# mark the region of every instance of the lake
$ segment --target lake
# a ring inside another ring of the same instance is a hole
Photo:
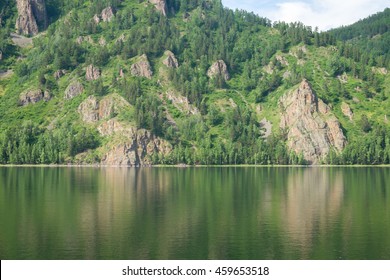
[[[390,259],[390,168],[342,167],[259,167],[125,168],[73,167],[0,167],[0,259],[227,259]]]

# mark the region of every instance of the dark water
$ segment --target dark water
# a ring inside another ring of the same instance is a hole
[[[0,259],[390,259],[390,168],[186,168],[146,168],[142,169],[112,168],[32,168],[0,167]]]

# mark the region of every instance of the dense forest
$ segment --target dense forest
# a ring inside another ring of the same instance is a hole
[[[315,94],[330,108],[339,121],[347,143],[342,151],[331,149],[318,163],[331,164],[390,164],[390,126],[388,122],[390,89],[389,24],[390,15],[388,9],[348,27],[322,32],[299,23],[272,22],[268,19],[245,11],[227,9],[218,0],[165,0],[163,12],[147,1],[113,0],[87,1],[46,0],[48,28],[39,27],[39,33],[33,36],[32,45],[20,47],[12,39],[18,14],[14,1],[8,0],[0,4],[0,73],[14,73],[0,80],[0,164],[103,163],[118,147],[135,145],[136,161],[126,163],[132,165],[155,164],[309,164],[303,153],[289,147],[289,133],[279,125],[281,121],[280,101],[284,94],[293,91],[302,80],[308,80]],[[103,134],[103,128],[113,123],[122,130]],[[67,93],[76,82],[82,90],[68,98]],[[347,103],[354,117],[348,118],[340,107]],[[217,74],[210,72],[216,61],[223,61],[225,69],[219,64]],[[174,55],[169,65],[164,63],[168,51]],[[147,140],[138,137],[145,130],[150,133]],[[137,70],[135,65],[140,65],[149,69]],[[126,148],[123,157],[128,158],[130,153]],[[104,19],[104,12],[109,13],[110,19]],[[88,76],[88,69],[92,69],[92,78]],[[167,148],[163,151],[161,143],[166,143]],[[102,107],[111,101],[109,109]],[[266,128],[268,121],[272,129]]]

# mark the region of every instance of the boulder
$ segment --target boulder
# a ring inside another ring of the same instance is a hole
[[[224,79],[226,81],[230,79],[230,77],[229,72],[228,72],[226,63],[222,60],[218,60],[210,67],[207,73],[207,75],[209,78],[213,78],[219,75],[221,75]]]
[[[75,82],[70,83],[66,89],[65,92],[64,98],[68,100],[73,98],[83,93],[84,89],[83,85],[78,81],[73,81]]]
[[[178,61],[175,56],[171,51],[167,51],[164,53],[165,59],[163,60],[163,64],[170,68],[177,68],[179,66]]]
[[[26,106],[30,104],[34,104],[42,100],[43,100],[46,102],[50,100],[51,98],[50,93],[47,91],[43,91],[40,89],[31,89],[21,94],[19,98],[19,104],[22,106]]]
[[[298,89],[291,91],[280,98],[279,103],[281,110],[281,120],[280,125],[281,129],[285,130],[287,134],[287,147],[298,154],[302,154],[305,160],[311,164],[318,164],[332,149],[339,153],[343,150],[346,144],[346,139],[344,135],[339,122],[335,116],[331,113],[331,108],[316,96],[307,80],[303,80]]]
[[[146,55],[144,54],[139,58],[138,62],[133,64],[131,67],[130,71],[133,76],[144,77],[151,79],[153,72],[152,72],[150,64]]]
[[[150,3],[154,4],[154,5],[159,12],[161,12],[165,17],[167,14],[167,5],[166,0],[149,0]]]
[[[96,67],[93,65],[89,65],[86,70],[86,80],[91,81],[99,79],[101,75],[100,69]]]

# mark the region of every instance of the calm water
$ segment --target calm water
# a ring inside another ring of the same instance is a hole
[[[145,168],[141,169],[121,168],[31,168],[0,167],[0,259],[390,259],[390,168],[165,168]]]

